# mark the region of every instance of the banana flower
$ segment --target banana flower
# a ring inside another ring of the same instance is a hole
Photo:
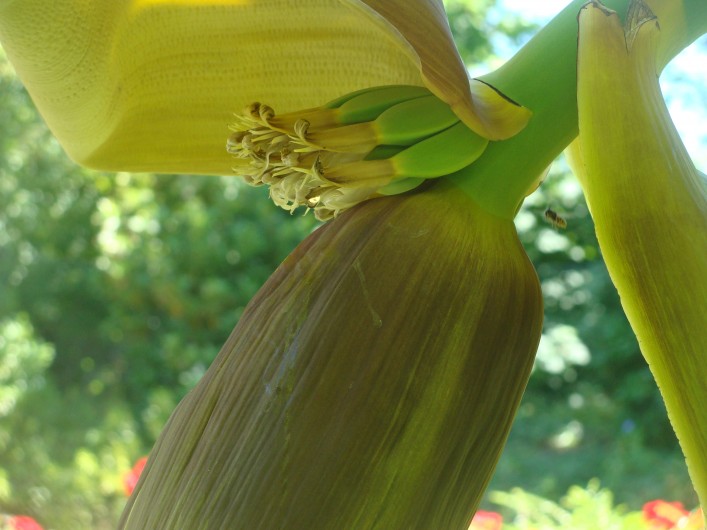
[[[510,137],[525,126],[531,114],[482,80],[469,81],[453,43],[440,1],[218,1],[144,1],[98,2],[22,0],[0,2],[0,41],[50,128],[76,162],[100,169],[223,174],[244,173],[255,183],[276,158],[278,171],[300,163],[281,149],[261,155],[250,140],[286,141],[323,165],[328,182],[338,175],[342,189],[358,189],[357,175],[363,173],[364,196],[394,194],[350,209],[313,234],[294,251],[256,296],[205,377],[175,411],[153,451],[120,523],[123,528],[465,528],[469,523],[500,454],[530,372],[541,329],[542,305],[537,277],[517,239],[511,215],[494,215],[450,182],[439,182],[420,193],[403,196],[387,187],[395,180],[434,178],[459,170],[482,154],[490,140]],[[287,179],[281,179],[282,206],[289,206]],[[316,210],[320,204],[308,193],[301,203]],[[341,210],[336,201],[322,215]]]
[[[110,170],[229,174],[232,167],[254,184],[267,184],[276,203],[291,210],[301,205],[332,221],[315,232],[291,254],[256,295],[206,375],[177,408],[155,446],[120,522],[121,528],[284,528],[349,529],[466,528],[501,452],[531,368],[541,329],[542,305],[537,277],[518,241],[512,219],[524,196],[535,186],[546,165],[577,135],[576,77],[576,16],[583,2],[575,0],[510,63],[483,78],[469,81],[452,41],[440,0],[170,0],[86,1],[0,0],[0,41],[49,126],[72,158],[83,165]],[[610,6],[624,9],[629,0],[613,0]]]

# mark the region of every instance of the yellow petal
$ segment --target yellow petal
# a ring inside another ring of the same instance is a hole
[[[595,223],[598,239],[612,279],[621,297],[622,304],[663,395],[670,418],[684,452],[693,483],[703,503],[707,501],[707,326],[705,308],[707,297],[707,193],[672,123],[659,89],[656,58],[661,50],[659,24],[645,9],[629,12],[626,33],[615,13],[593,2],[581,11],[578,62],[579,143],[575,142],[571,151],[574,167],[582,183]]]
[[[476,133],[493,140],[504,139],[514,135],[526,126],[531,114],[529,110],[512,102],[490,86],[478,80],[469,81],[466,69],[456,49],[441,0],[344,0],[368,14],[373,22],[398,37],[412,59],[418,63],[426,86],[441,99],[449,104],[462,121]]]
[[[224,148],[232,115],[253,101],[265,101],[281,113],[320,105],[341,94],[370,86],[389,84],[423,85],[417,64],[401,49],[399,39],[338,0],[66,0],[0,1],[0,41],[47,123],[72,158],[85,166],[111,170],[229,174],[233,161]]]

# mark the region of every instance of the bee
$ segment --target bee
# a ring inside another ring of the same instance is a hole
[[[561,229],[565,229],[567,226],[567,221],[553,210],[548,207],[544,213],[544,214],[547,221],[555,227]]]

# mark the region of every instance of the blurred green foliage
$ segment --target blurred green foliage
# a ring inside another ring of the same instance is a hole
[[[586,487],[574,485],[557,502],[549,500],[519,488],[514,488],[508,492],[492,491],[489,496],[493,504],[500,509],[504,517],[502,530],[594,530],[598,529],[605,530],[704,530],[702,511],[698,508],[690,512],[679,502],[669,502],[659,499],[652,500],[645,503],[641,510],[632,510],[624,504],[615,504],[614,495],[610,490],[600,487],[599,479],[591,479]]]
[[[504,489],[520,486],[539,495],[557,498],[573,484],[586,483],[594,477],[600,477],[604,486],[615,492],[618,500],[637,508],[646,500],[658,497],[680,499],[693,506],[697,501],[661,398],[625,316],[600,254],[587,207],[577,183],[568,173],[563,160],[558,160],[541,188],[528,198],[516,220],[521,239],[540,276],[545,301],[545,324],[535,368],[491,488]],[[567,230],[558,230],[544,220],[544,210],[550,206],[567,219]]]
[[[586,488],[574,486],[556,503],[515,487],[511,492],[493,492],[489,495],[495,504],[504,507],[513,514],[512,523],[503,525],[503,530],[532,530],[540,528],[546,530],[562,529],[583,530],[646,530],[648,526],[641,511],[630,511],[623,505],[614,506],[613,493],[605,489],[600,489],[598,481],[592,480]]]
[[[29,513],[49,528],[113,528],[125,501],[121,477],[138,457],[147,453],[173,408],[202,375],[234,326],[247,302],[284,257],[316,226],[313,217],[292,216],[272,205],[265,189],[252,189],[235,178],[159,175],[106,174],[84,170],[68,160],[37,114],[4,57],[0,56],[0,276],[2,283],[0,309],[0,513]]]
[[[291,249],[316,227],[312,216],[291,215],[271,205],[266,190],[244,187],[237,178],[97,173],[77,167],[66,156],[43,124],[0,50],[0,409],[0,513],[29,513],[50,529],[113,528],[125,501],[122,478],[137,458],[147,453],[174,406],[203,374],[253,294]],[[584,483],[596,476],[634,509],[651,498],[679,499],[692,506],[696,501],[660,398],[602,262],[587,209],[577,185],[559,162],[541,189],[527,200],[518,218],[519,233],[541,277],[546,301],[546,325],[537,366],[491,489],[523,488],[557,500],[573,483]],[[473,63],[492,60],[491,33],[500,31],[514,39],[526,39],[530,26],[511,17],[491,27],[493,2],[448,1],[450,20],[465,59]],[[569,228],[561,233],[543,221],[543,210],[549,205],[568,219]]]
[[[506,11],[501,12],[495,9],[498,0],[444,0],[445,9],[448,15],[448,19],[454,38],[463,61],[472,68],[478,64],[488,64],[494,54],[495,40],[501,38],[517,43],[528,39],[537,28],[514,13]]]

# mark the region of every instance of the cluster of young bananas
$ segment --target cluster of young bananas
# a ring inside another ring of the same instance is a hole
[[[402,85],[370,88],[348,94],[321,107],[280,115],[267,105],[252,103],[237,117],[226,147],[241,162],[233,169],[253,185],[270,185],[270,196],[276,204],[291,211],[300,206],[313,210],[319,219],[326,220],[362,201],[375,196],[396,194],[414,189],[425,180],[451,174],[469,165],[481,155],[489,141],[465,126],[449,106],[423,87]]]

